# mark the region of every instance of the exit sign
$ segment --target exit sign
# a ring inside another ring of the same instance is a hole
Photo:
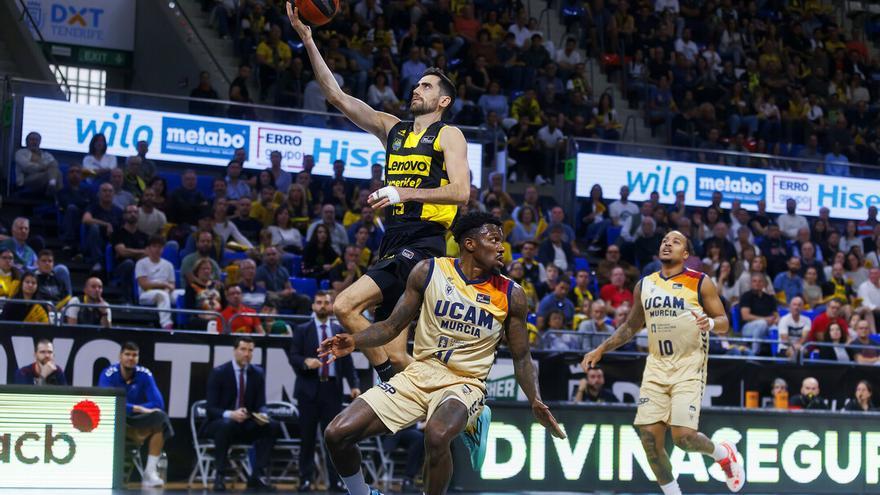
[[[68,64],[74,64],[88,66],[111,67],[125,68],[130,66],[131,62],[131,53],[117,50],[71,45],[47,44],[43,49],[50,53],[57,59],[61,59]]]

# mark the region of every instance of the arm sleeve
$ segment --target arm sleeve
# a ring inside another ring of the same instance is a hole
[[[217,419],[221,417],[227,417],[220,404],[219,390],[220,386],[218,369],[213,369],[209,376],[206,394],[206,410],[208,418],[213,419]]]
[[[871,281],[868,281],[861,284],[858,289],[858,297],[862,299],[862,305],[863,305],[872,311],[874,311],[877,307],[871,300],[868,293],[868,289],[865,284]]]
[[[159,390],[153,377],[151,374],[145,374],[144,386],[147,401],[140,405],[146,408],[156,408],[161,410],[165,410],[165,403],[160,391]]]
[[[66,374],[65,374],[63,369],[59,368],[57,374],[57,385],[64,386],[68,385]]]
[[[300,327],[294,327],[288,355],[289,361],[295,372],[298,374],[305,369],[305,357],[303,353],[303,348],[304,344],[303,340],[304,333]]]
[[[98,381],[98,387],[111,388],[115,388],[115,385],[111,381],[105,370],[100,375]],[[126,414],[131,414],[133,404],[128,401],[126,396]]]
[[[17,369],[15,373],[13,379],[13,383],[16,384],[29,384],[27,377],[23,374],[21,369]]]
[[[230,235],[234,240],[240,244],[247,246],[249,248],[253,248],[253,244],[244,236],[241,233],[235,224],[231,222],[229,222],[230,229],[231,227]]]

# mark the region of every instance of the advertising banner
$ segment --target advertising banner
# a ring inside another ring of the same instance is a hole
[[[109,489],[119,485],[123,456],[125,406],[123,391],[91,388],[15,386],[0,386],[0,488],[78,488]]]
[[[135,13],[136,9],[135,0],[27,0],[26,4],[28,11],[34,20],[45,41],[73,45],[87,46],[129,51],[134,51]],[[35,32],[34,37],[38,39]]]
[[[772,170],[751,169],[686,162],[580,153],[578,157],[576,192],[578,197],[588,197],[592,185],[601,184],[604,198],[609,201],[618,199],[621,186],[629,186],[631,201],[645,201],[654,190],[659,194],[661,203],[672,204],[678,191],[684,191],[686,204],[690,206],[708,206],[715,191],[723,193],[723,205],[728,206],[732,200],[740,200],[744,208],[755,211],[759,200],[765,200],[767,212],[786,213],[785,203],[790,197],[798,201],[797,212],[802,215],[818,216],[820,208],[829,207],[831,217],[860,220],[866,218],[868,207],[880,205],[880,181],[858,178],[850,178]]]
[[[208,376],[212,368],[231,360],[233,336],[180,332],[126,330],[120,327],[111,331],[81,327],[19,325],[5,326],[0,334],[0,385],[12,383],[15,370],[33,363],[35,340],[44,337],[53,338],[56,363],[64,370],[71,385],[88,387],[96,384],[101,371],[118,360],[122,343],[132,341],[140,346],[140,364],[150,369],[165,400],[167,412],[177,433],[167,446],[172,479],[186,478],[192,466],[192,446],[187,419],[190,404],[205,397]],[[817,377],[822,387],[822,394],[839,401],[850,395],[859,379],[876,380],[876,372],[872,367],[800,366],[790,363],[774,364],[710,359],[708,381],[703,400],[703,408],[741,405],[743,390],[757,390],[766,396],[774,377],[785,377],[793,394],[800,388],[800,380],[807,376]],[[292,402],[296,376],[288,358],[290,337],[257,337],[253,362],[266,370],[266,400]],[[573,361],[567,363],[534,354],[533,358],[540,374],[542,395],[545,400],[570,400],[583,373]],[[623,359],[610,354],[602,362],[608,387],[620,402],[635,403],[645,359]],[[502,349],[486,383],[488,397],[493,407],[512,404],[522,408],[523,394],[516,384],[512,361]],[[373,371],[363,354],[356,353],[352,356],[359,375],[361,391],[376,383]],[[3,465],[3,431],[0,427],[0,471]],[[349,385],[345,382],[344,393],[349,393]]]
[[[635,406],[586,406],[551,404],[551,409],[568,436],[565,440],[556,439],[534,420],[530,408],[521,403],[493,403],[493,417],[489,428],[486,459],[479,474],[471,469],[466,449],[456,450],[453,488],[465,491],[496,492],[517,491],[660,493],[633,423]],[[716,408],[702,411],[699,429],[715,441],[727,440],[736,443],[742,458],[747,481],[741,493],[867,494],[880,492],[880,414],[866,414],[749,410]],[[688,453],[667,443],[673,470],[684,493],[729,493],[721,469],[709,458],[700,454]]]
[[[62,101],[25,97],[22,121],[22,147],[27,133],[37,130],[42,136],[41,147],[48,150],[87,153],[89,142],[96,133],[104,133],[108,144],[108,153],[123,157],[136,154],[136,142],[143,140],[150,145],[149,159],[180,163],[225,167],[237,148],[246,148],[249,160],[244,166],[254,169],[264,169],[270,167],[269,156],[274,150],[282,153],[282,168],[292,172],[299,172],[304,155],[313,155],[315,163],[314,174],[332,176],[332,163],[338,159],[346,162],[345,177],[353,179],[370,179],[372,163],[385,164],[384,143],[366,133],[252,121],[248,121],[109,106],[93,106]],[[468,142],[468,163],[474,185],[480,188],[482,171],[482,145]]]

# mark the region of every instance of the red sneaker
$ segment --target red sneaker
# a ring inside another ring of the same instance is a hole
[[[741,462],[741,458],[734,444],[726,441],[721,443],[721,446],[725,448],[728,453],[727,457],[717,462],[723,471],[726,477],[726,483],[730,491],[735,493],[740,491],[744,485],[746,480],[744,471]]]

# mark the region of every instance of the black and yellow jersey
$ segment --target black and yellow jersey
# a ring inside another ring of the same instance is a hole
[[[439,120],[418,133],[413,131],[413,122],[401,121],[392,127],[388,135],[386,147],[385,186],[422,189],[443,187],[449,183],[440,136],[446,126]],[[458,210],[457,205],[442,205],[410,201],[389,207],[386,213],[386,223],[388,231],[398,231],[404,229],[411,235],[443,235],[453,222]]]

